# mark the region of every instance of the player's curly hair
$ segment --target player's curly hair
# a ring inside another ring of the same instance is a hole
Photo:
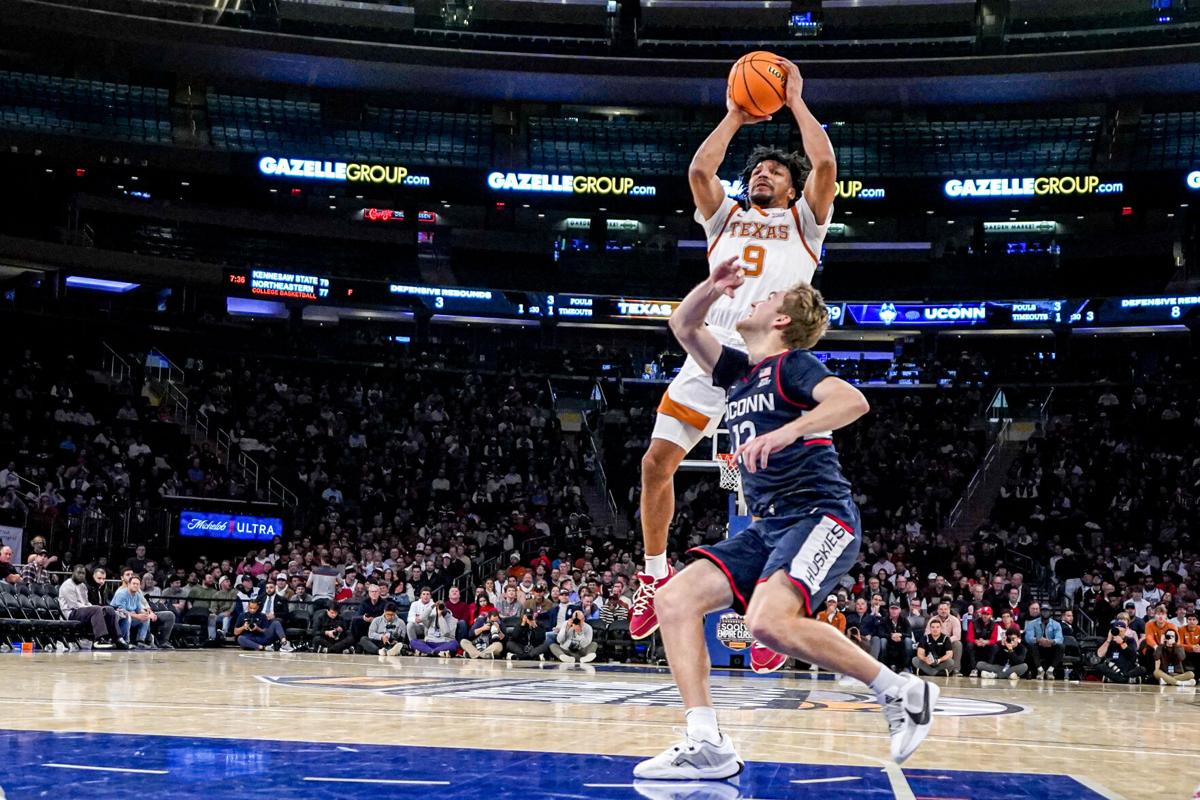
[[[795,151],[787,152],[768,146],[758,145],[751,152],[741,175],[743,190],[743,196],[749,198],[750,179],[753,172],[761,162],[768,160],[775,161],[785,166],[789,171],[798,199],[811,170],[811,164],[805,155]]]
[[[801,283],[788,290],[778,312],[789,317],[791,322],[781,331],[785,343],[789,349],[812,349],[828,330],[830,318],[829,311],[820,292],[807,283]]]

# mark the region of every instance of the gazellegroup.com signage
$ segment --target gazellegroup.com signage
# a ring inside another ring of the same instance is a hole
[[[647,184],[639,184],[631,177],[554,174],[494,171],[487,175],[486,182],[489,188],[498,191],[510,191],[591,195],[640,196],[656,196],[656,186]]]
[[[429,176],[411,174],[406,166],[288,158],[284,157],[264,156],[258,160],[259,171],[265,175],[272,176],[354,183],[386,184],[419,187],[427,187],[432,184]]]
[[[1124,183],[1117,181],[1104,182],[1096,175],[1080,175],[1076,176],[1046,176],[1034,177],[949,179],[944,185],[944,194],[953,199],[967,198],[1055,196],[1117,194],[1124,192]]]

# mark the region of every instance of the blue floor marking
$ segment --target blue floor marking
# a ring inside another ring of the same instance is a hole
[[[638,758],[512,750],[489,750],[119,734],[67,733],[0,730],[0,783],[10,800],[46,797],[80,796],[93,800],[127,800],[131,797],[235,797],[239,800],[293,798],[327,800],[368,795],[374,798],[487,798],[491,800],[713,800],[802,798],[806,800],[887,799],[894,797],[888,779],[880,768],[752,762],[734,784],[700,784],[634,783],[631,771]],[[1067,776],[1004,772],[975,772],[910,769],[904,772],[917,798],[965,798],[971,800],[1104,800],[1100,796]],[[440,782],[424,785],[306,782],[304,777],[353,778]],[[158,774],[81,771],[49,767],[46,763],[168,771]],[[790,782],[853,776],[856,780],[796,785]],[[519,721],[513,721],[513,744],[529,746],[521,737]],[[581,721],[572,730],[586,744],[587,724]],[[463,738],[471,738],[471,726],[464,725]],[[231,729],[236,731],[238,719],[230,718]]]

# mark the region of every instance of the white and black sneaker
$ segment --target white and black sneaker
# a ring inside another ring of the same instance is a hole
[[[886,691],[882,710],[887,720],[891,739],[891,754],[894,761],[899,764],[904,762],[917,748],[929,733],[933,718],[933,713],[941,691],[937,685],[906,674],[901,685]]]
[[[634,777],[639,779],[684,781],[705,780],[725,780],[738,774],[744,769],[744,764],[738,755],[730,738],[723,733],[719,742],[715,743],[704,740],[693,740],[685,735],[682,740],[658,755],[637,764],[634,769]]]

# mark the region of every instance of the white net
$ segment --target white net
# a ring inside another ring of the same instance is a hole
[[[719,486],[728,491],[733,491],[740,492],[741,486],[740,472],[733,454],[729,453],[717,454],[717,462],[720,466],[719,475]]]

